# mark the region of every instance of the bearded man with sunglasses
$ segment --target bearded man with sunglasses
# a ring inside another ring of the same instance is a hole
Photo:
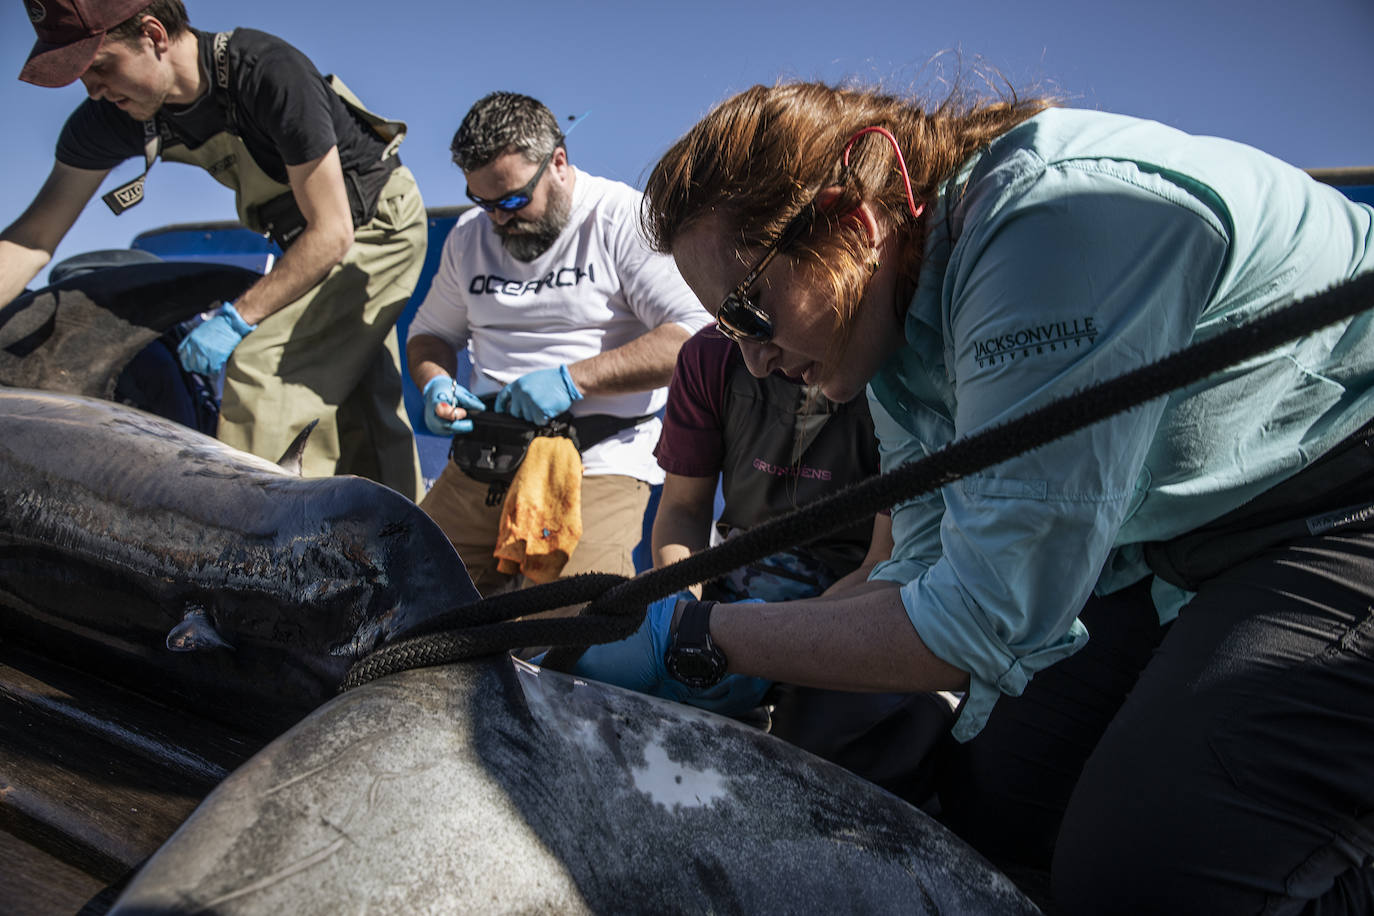
[[[476,436],[469,413],[489,408],[541,425],[558,416],[623,418],[619,432],[595,444],[582,440],[582,534],[561,575],[595,571],[630,575],[651,487],[664,478],[653,454],[661,424],[656,414],[663,406],[679,348],[711,319],[684,283],[671,259],[651,251],[637,224],[641,195],[627,185],[583,172],[570,164],[564,135],[548,108],[529,96],[497,91],[478,101],[466,115],[452,142],[453,161],[463,171],[474,208],[460,217],[447,239],[433,283],[410,328],[406,349],[412,378],[425,395],[427,427],[436,435]],[[513,579],[497,570],[494,556],[502,505],[488,505],[489,484],[472,479],[450,461],[421,504],[452,539],[479,590],[488,595]],[[473,367],[467,386],[456,382],[459,352],[467,351]]]
[[[112,168],[133,157],[145,161],[143,175],[103,196],[117,215],[157,188],[149,173],[159,158],[200,166],[235,192],[239,217],[247,227],[271,236],[283,250],[273,269],[182,340],[178,353],[185,369],[212,377],[226,371],[218,429],[221,441],[277,461],[304,427],[317,421],[302,458],[305,475],[361,474],[417,499],[421,477],[414,440],[402,403],[399,351],[393,328],[419,277],[427,242],[426,212],[413,177],[395,154],[406,125],[370,114],[340,81],[322,76],[304,54],[278,37],[246,28],[212,34],[191,28],[182,0],[24,0],[38,39],[19,78],[43,87],[61,87],[80,79],[90,97],[72,113],[58,141],[54,168],[29,209],[0,234],[0,305],[9,302],[43,267]]]

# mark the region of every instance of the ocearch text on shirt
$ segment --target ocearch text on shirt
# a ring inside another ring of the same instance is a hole
[[[473,295],[494,295],[499,294],[513,296],[538,293],[545,289],[576,286],[586,279],[595,284],[594,265],[588,264],[585,270],[576,266],[564,267],[546,274],[543,278],[525,281],[504,278],[498,275],[477,275],[470,281],[468,292]]]

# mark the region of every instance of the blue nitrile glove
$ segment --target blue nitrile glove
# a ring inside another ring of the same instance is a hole
[[[182,366],[188,371],[211,376],[218,375],[232,352],[245,336],[258,326],[249,324],[242,318],[231,303],[225,301],[212,317],[198,325],[178,346],[178,355]]]
[[[589,647],[571,670],[573,674],[710,710],[725,715],[740,715],[756,707],[772,682],[765,679],[738,675],[727,675],[718,685],[696,691],[671,677],[666,670],[664,656],[669,643],[669,631],[676,603],[681,598],[692,598],[689,592],[680,592],[649,604],[644,621],[635,633],[621,641]]]
[[[534,371],[526,374],[505,386],[497,395],[494,406],[495,410],[509,413],[535,424],[544,425],[551,419],[567,411],[573,403],[583,397],[571,377],[568,369],[566,365],[560,367]]]
[[[436,408],[439,403],[465,408],[468,412],[484,410],[484,403],[467,389],[448,376],[438,375],[431,379],[426,385],[423,391],[425,406],[424,417],[426,426],[432,434],[443,436],[472,432],[473,426],[471,419],[444,420],[437,415]]]

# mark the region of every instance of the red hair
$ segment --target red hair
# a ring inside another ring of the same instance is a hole
[[[875,134],[865,135],[852,146],[847,170],[842,167],[841,154],[850,137],[865,127],[880,126],[894,134],[906,161],[916,202],[930,205],[940,188],[977,149],[1054,103],[1050,98],[965,99],[958,89],[928,113],[918,101],[870,89],[839,88],[811,81],[750,88],[721,103],[670,148],[651,171],[646,187],[641,221],[653,247],[669,253],[682,233],[710,213],[723,218],[740,250],[772,244],[792,217],[811,203],[822,188],[840,187],[841,195],[789,249],[794,258],[819,265],[832,287],[837,336],[842,345],[868,276],[869,242],[854,222],[843,223],[837,218],[868,202],[903,238],[903,269],[913,285],[919,267],[923,234],[907,203],[906,185],[889,142]]]

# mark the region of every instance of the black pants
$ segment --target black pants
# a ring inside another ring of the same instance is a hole
[[[1089,602],[1082,615],[1092,637],[1083,651],[1037,674],[1022,697],[1000,699],[984,731],[970,743],[945,750],[940,788],[947,823],[999,864],[1051,865],[1054,910],[1066,913],[1374,913],[1374,532],[1356,531],[1302,539],[1273,546],[1207,581],[1167,631],[1157,627],[1145,585]]]

